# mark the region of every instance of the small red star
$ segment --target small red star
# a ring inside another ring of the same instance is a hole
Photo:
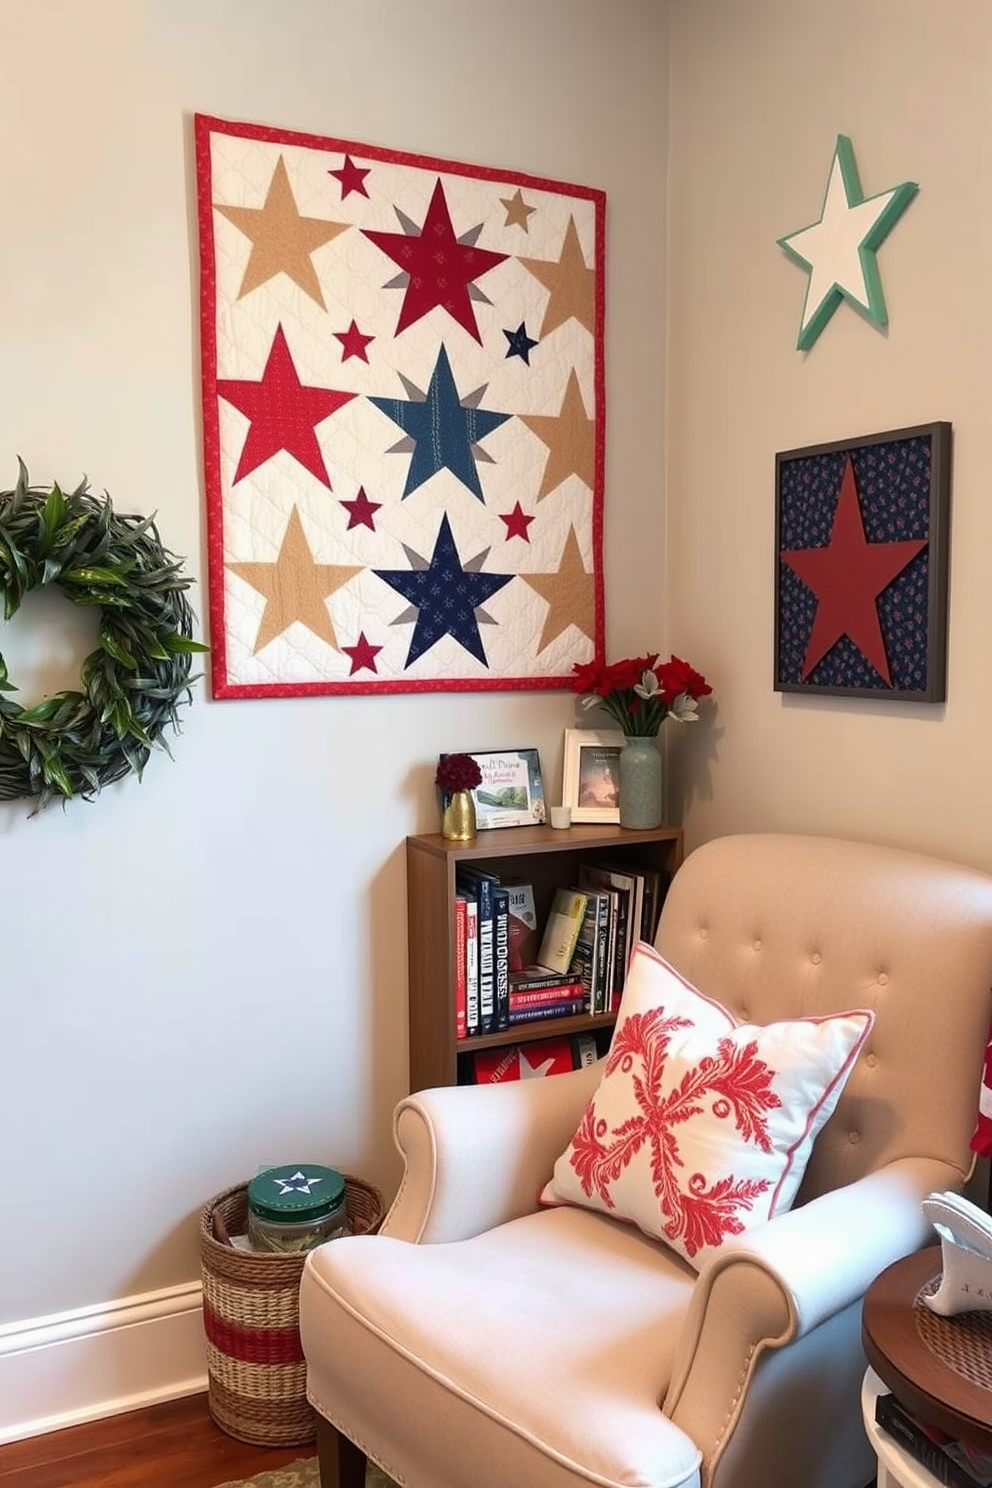
[[[877,609],[877,597],[927,545],[927,539],[871,543],[866,540],[851,456],[846,458],[829,546],[781,553],[781,558],[818,598],[816,613],[802,667],[803,681],[842,636],[848,635],[889,687],[891,676]]]
[[[339,503],[349,511],[348,531],[362,524],[375,532],[374,513],[380,509],[382,504],[370,502],[366,495],[364,487],[360,487],[357,497],[349,501],[343,500]]]
[[[499,514],[501,519],[507,526],[506,540],[515,537],[520,537],[529,542],[528,527],[535,517],[526,515],[523,511],[518,500],[511,512],[507,514]]]
[[[377,674],[375,656],[384,648],[371,645],[362,630],[357,643],[353,646],[342,646],[341,650],[351,657],[351,669],[349,675],[353,675],[361,669],[366,669]]]
[[[333,333],[336,339],[340,341],[343,348],[342,363],[352,357],[358,357],[368,364],[368,357],[366,351],[367,346],[376,339],[375,336],[362,334],[353,318],[347,331]]]
[[[444,309],[481,345],[481,340],[468,286],[507,259],[508,255],[476,247],[468,242],[458,242],[453,229],[442,182],[438,179],[419,235],[364,229],[364,234],[409,276],[396,329],[398,334],[437,307]]]
[[[370,168],[361,168],[355,165],[350,155],[345,154],[344,165],[338,169],[332,169],[327,172],[337,178],[341,185],[341,199],[343,200],[353,191],[368,197],[368,192],[364,184],[364,179],[369,173]]]
[[[217,389],[219,396],[238,409],[251,422],[234,477],[236,483],[279,451],[286,451],[331,490],[331,485],[315,432],[315,425],[326,419],[354,397],[355,393],[301,384],[280,323],[274,336],[261,380],[218,380]]]

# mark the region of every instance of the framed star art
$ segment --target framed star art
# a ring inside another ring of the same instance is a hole
[[[951,424],[936,423],[776,454],[776,564],[774,690],[933,703],[945,699]]]
[[[574,663],[603,656],[602,512],[604,456],[603,304],[605,193],[596,189],[349,142],[197,116],[195,125],[199,220],[204,461],[208,523],[213,695],[219,697],[568,687]]]

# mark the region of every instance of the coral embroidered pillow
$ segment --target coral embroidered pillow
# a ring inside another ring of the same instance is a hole
[[[689,985],[649,946],[639,943],[634,952],[603,1077],[568,1148],[556,1162],[552,1178],[541,1193],[542,1203],[578,1203],[633,1222],[647,1233],[665,1241],[698,1268],[723,1239],[756,1226],[791,1207],[817,1134],[834,1109],[875,1016],[866,1010],[764,1025],[738,1025],[727,1011]]]

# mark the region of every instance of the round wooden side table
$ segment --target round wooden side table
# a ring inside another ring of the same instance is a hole
[[[941,1247],[937,1245],[904,1257],[881,1272],[866,1292],[862,1316],[862,1343],[871,1368],[862,1394],[867,1430],[880,1461],[879,1488],[887,1483],[926,1484],[936,1481],[915,1462],[912,1468],[919,1477],[909,1476],[907,1455],[893,1443],[888,1476],[881,1450],[890,1439],[873,1428],[874,1399],[879,1390],[871,1372],[917,1416],[957,1438],[966,1439],[983,1450],[992,1451],[992,1314],[972,1312],[945,1319],[930,1311],[921,1299],[938,1288],[942,1274]]]

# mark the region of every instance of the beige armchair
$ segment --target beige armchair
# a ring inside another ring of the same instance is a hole
[[[930,1190],[963,1187],[992,1002],[992,877],[945,862],[882,847],[808,836],[742,835],[713,841],[689,855],[670,888],[656,942],[664,958],[741,1020],[762,1023],[865,1006],[876,1010],[876,1023],[830,1120],[819,1135],[793,1210],[724,1244],[696,1273],[663,1244],[602,1214],[574,1207],[540,1208],[536,1197],[576,1127],[602,1070],[486,1087],[445,1088],[413,1094],[396,1109],[396,1138],[406,1164],[403,1182],[380,1235],[335,1241],[310,1254],[301,1287],[301,1324],[310,1399],[320,1416],[321,1488],[362,1488],[366,1454],[407,1488],[860,1488],[875,1471],[859,1413],[861,1297],[880,1268],[933,1239],[919,1206]]]

